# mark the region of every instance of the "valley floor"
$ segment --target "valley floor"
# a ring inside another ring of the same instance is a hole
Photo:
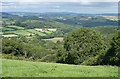
[[[116,66],[90,66],[76,65],[60,64],[56,63],[52,63],[38,62],[34,62],[19,60],[13,60],[3,59],[2,62],[2,77],[118,77],[118,67]]]

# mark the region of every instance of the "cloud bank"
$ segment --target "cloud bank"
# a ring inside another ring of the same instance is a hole
[[[1,2],[84,2],[82,3],[87,2],[119,2],[119,0],[4,0]]]
[[[81,13],[117,13],[118,9],[118,3],[116,2],[31,2],[33,3],[29,2],[23,2],[25,3],[21,2],[23,3],[17,2],[2,2],[2,6],[3,12],[34,12],[38,13],[53,12],[66,12]]]

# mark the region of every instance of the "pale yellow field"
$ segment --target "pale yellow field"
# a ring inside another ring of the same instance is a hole
[[[118,20],[118,16],[101,16],[107,19],[114,20]]]
[[[56,29],[47,29],[50,31],[56,31]]]
[[[14,34],[11,34],[7,35],[1,35],[4,37],[16,37],[18,36]]]
[[[34,30],[39,31],[44,31],[41,29],[35,28],[37,29]]]

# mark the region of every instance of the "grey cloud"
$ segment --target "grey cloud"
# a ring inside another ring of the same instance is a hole
[[[69,12],[84,12],[91,13],[89,12],[98,13],[112,12],[114,12],[112,13],[117,12],[117,4],[119,3],[115,2],[91,2],[87,3],[75,2],[39,2],[35,3],[37,2],[33,3],[25,2],[26,3],[11,2],[8,3],[8,2],[4,3],[3,2],[3,6],[10,6],[9,9],[6,7],[7,8],[3,7],[3,11],[9,12],[9,11],[13,12],[12,11],[16,12],[15,11],[23,12],[21,11],[36,12],[64,12],[62,11]]]

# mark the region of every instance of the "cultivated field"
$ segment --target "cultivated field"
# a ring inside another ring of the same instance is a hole
[[[63,41],[63,37],[54,37],[56,38],[48,39],[43,39],[46,40],[50,40],[56,43],[58,40],[61,41]]]
[[[2,27],[3,31],[13,31],[15,29],[10,28]]]
[[[50,31],[56,31],[56,29],[47,29]]]
[[[19,26],[8,26],[8,27],[3,27],[2,31],[3,30],[3,34],[5,34],[5,35],[9,35],[9,34],[16,34],[19,35],[20,33],[21,35],[27,35],[31,33],[33,34],[37,34],[41,36],[46,36],[46,34],[49,34],[56,30],[56,29],[51,29],[51,30],[42,30],[42,29],[39,29],[39,30],[38,29],[36,30],[36,29],[25,29],[23,27],[19,27]],[[16,30],[17,29],[17,30]],[[41,31],[40,31],[41,30]]]
[[[7,27],[12,28],[21,30],[25,29],[23,27],[15,26],[9,26]]]
[[[118,20],[118,16],[102,16],[105,18],[111,20],[117,21]]]
[[[17,37],[17,35],[13,34],[10,34],[6,35],[1,35],[4,37]]]
[[[17,30],[15,31],[8,31],[3,33],[10,34],[17,34],[20,35],[18,34],[25,35],[30,33],[25,30]]]
[[[40,35],[41,36],[45,36],[47,35],[43,33],[35,30],[33,29],[27,29],[29,30],[25,30],[31,33]]]

